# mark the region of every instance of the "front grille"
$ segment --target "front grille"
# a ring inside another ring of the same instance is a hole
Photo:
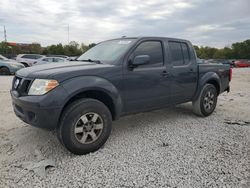
[[[15,76],[13,80],[12,86],[12,90],[14,90],[18,92],[20,96],[23,96],[28,94],[28,91],[32,80],[30,79],[23,78],[16,76]]]

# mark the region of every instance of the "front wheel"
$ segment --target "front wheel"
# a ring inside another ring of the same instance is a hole
[[[108,108],[101,102],[97,100],[93,99],[82,99],[77,101],[76,101],[69,105],[66,109],[62,116],[60,126],[57,131],[58,133],[59,139],[64,146],[71,152],[78,155],[81,155],[96,151],[102,146],[104,145],[108,138],[111,132],[112,125],[112,121],[111,114]]]
[[[218,97],[217,91],[214,85],[210,84],[206,84],[201,91],[201,92],[198,98],[194,101],[193,102],[193,109],[194,113],[200,116],[208,116],[211,114],[212,114],[216,107],[217,101],[217,95]]]
[[[10,75],[11,74],[9,69],[7,67],[3,67],[1,68],[0,69],[0,75]]]

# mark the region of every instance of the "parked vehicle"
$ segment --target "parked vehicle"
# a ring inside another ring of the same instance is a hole
[[[64,58],[56,57],[45,57],[41,58],[36,61],[35,61],[33,65],[40,65],[52,63],[57,63],[68,62],[68,60]]]
[[[25,67],[21,64],[16,62],[17,61],[11,60],[1,55],[0,56],[0,75],[8,75],[15,74],[16,71],[22,68],[23,68]]]
[[[203,63],[205,63],[205,60],[203,59],[197,58],[197,62],[198,64]]]
[[[48,57],[58,57],[66,59],[70,58],[69,57],[65,55],[53,55],[49,54],[51,55],[45,55]]]
[[[21,63],[26,67],[32,66],[35,61],[40,58],[44,57],[43,55],[35,54],[20,54],[16,57],[16,61],[20,63]]]
[[[222,63],[223,64],[231,66],[229,67],[234,67],[234,62],[227,59],[211,59],[204,61],[207,63]]]
[[[250,62],[246,60],[236,60],[234,63],[235,67],[250,67]]]
[[[195,52],[192,45],[189,41],[179,39],[156,37],[141,37],[137,38],[122,38],[105,41],[100,43],[86,52],[78,58],[78,61],[62,64],[55,64],[36,66],[28,68],[18,71],[13,81],[13,85],[11,91],[13,106],[15,114],[25,122],[34,126],[57,131],[58,137],[61,143],[71,152],[77,154],[84,154],[98,150],[106,141],[111,133],[112,121],[118,119],[123,115],[167,107],[186,102],[192,101],[194,112],[200,116],[208,116],[213,113],[217,103],[217,98],[219,94],[225,91],[229,91],[229,83],[231,79],[232,73],[230,66],[221,64],[205,63],[197,64],[197,60]]]
[[[76,61],[79,56],[70,56],[72,57],[68,57],[67,60],[72,61]]]

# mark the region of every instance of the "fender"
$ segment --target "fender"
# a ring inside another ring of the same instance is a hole
[[[208,72],[206,73],[200,77],[198,82],[196,92],[192,100],[194,101],[195,100],[198,98],[200,93],[202,89],[205,84],[212,81],[217,83],[219,87],[219,94],[221,91],[220,92],[221,84],[220,79],[218,75],[219,74],[217,74],[214,72]]]
[[[112,83],[105,79],[100,77],[94,76],[82,76],[80,77],[76,77],[65,81],[60,85],[67,91],[68,95],[63,105],[64,106],[70,99],[76,95],[86,91],[100,91],[105,92],[110,98],[111,96],[114,105],[116,117],[115,119],[121,115],[123,105],[121,97],[117,89]]]

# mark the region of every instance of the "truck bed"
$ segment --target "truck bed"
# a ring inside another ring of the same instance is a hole
[[[219,78],[220,84],[220,93],[226,91],[224,90],[228,90],[229,82],[230,67],[229,65],[214,63],[201,63],[203,64],[198,64],[198,68],[199,78],[200,80],[205,74],[212,73],[209,75],[213,74],[217,74],[218,75],[220,79]]]

